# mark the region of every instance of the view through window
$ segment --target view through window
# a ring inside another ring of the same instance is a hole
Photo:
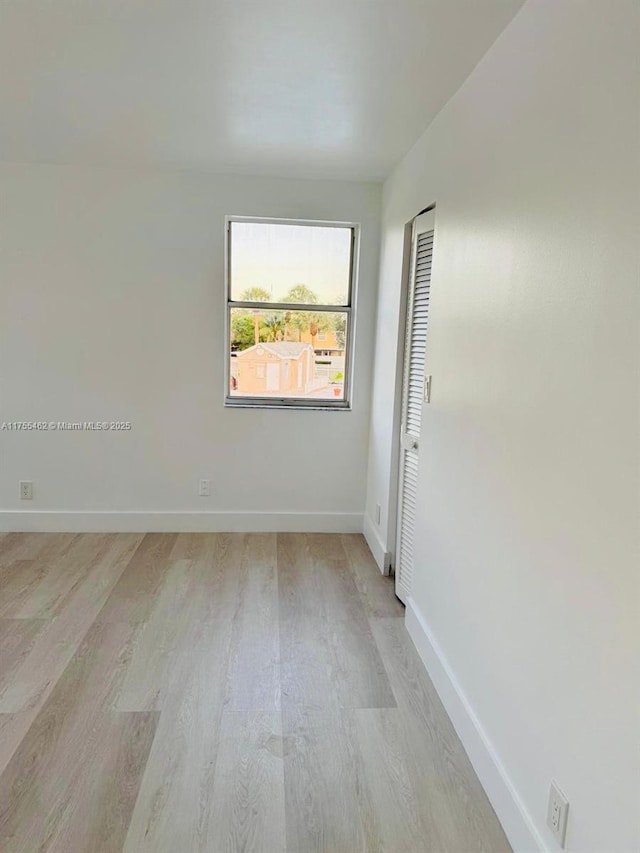
[[[228,219],[227,269],[228,273],[228,379],[227,404],[298,405],[345,408],[349,405],[350,337],[353,325],[352,310],[355,226],[340,224],[239,219]]]

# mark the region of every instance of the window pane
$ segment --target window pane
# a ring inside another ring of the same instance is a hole
[[[340,401],[345,399],[344,394],[348,315],[344,312],[278,311],[230,308],[230,364],[229,393],[231,397],[296,398]]]
[[[314,226],[248,222],[232,222],[230,252],[231,300],[347,305],[351,264],[352,230],[347,227]]]

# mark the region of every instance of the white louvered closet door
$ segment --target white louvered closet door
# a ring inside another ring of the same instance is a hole
[[[402,410],[395,572],[396,595],[404,602],[410,596],[414,564],[414,546],[419,453],[423,402],[425,398],[425,365],[434,227],[434,213],[432,211],[415,218],[413,229],[411,274],[407,305],[402,394]]]

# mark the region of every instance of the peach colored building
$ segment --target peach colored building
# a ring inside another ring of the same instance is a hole
[[[323,352],[327,354],[331,353],[337,355],[344,355],[344,347],[340,345],[335,330],[322,330],[317,333],[313,338],[310,333],[306,331],[301,333],[300,338],[302,342],[311,344],[316,352]]]
[[[248,396],[281,395],[291,396],[303,395],[310,390],[315,379],[315,360],[313,348],[309,343],[302,343],[281,341],[254,345],[237,353],[236,393]]]

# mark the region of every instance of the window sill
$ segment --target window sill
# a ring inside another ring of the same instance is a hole
[[[352,411],[352,407],[350,403],[346,401],[320,401],[307,403],[299,400],[282,400],[272,401],[252,399],[225,398],[225,408],[260,409],[283,410],[310,411],[341,412],[348,412]]]

